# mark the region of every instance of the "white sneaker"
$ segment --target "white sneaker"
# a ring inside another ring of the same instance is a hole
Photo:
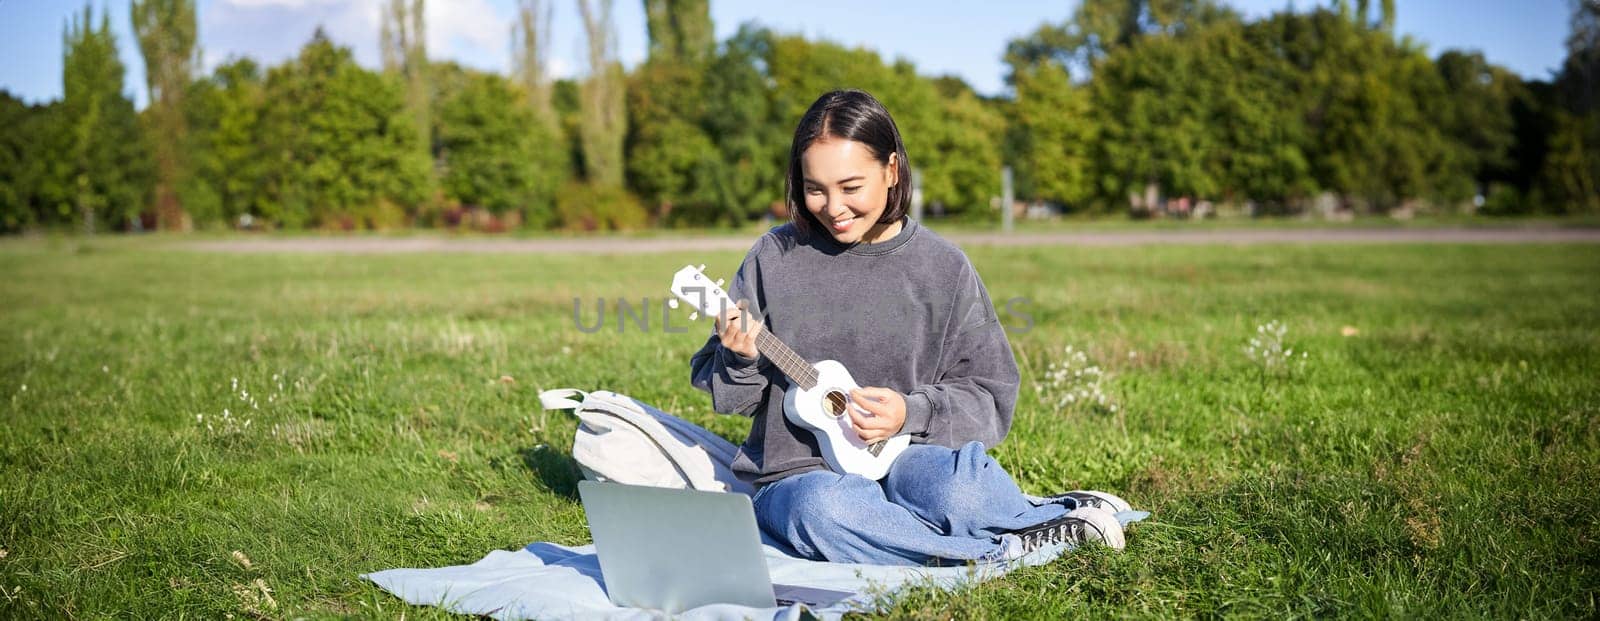
[[[1015,531],[1022,541],[1024,554],[1057,543],[1080,544],[1090,541],[1098,541],[1116,550],[1125,549],[1125,538],[1121,525],[1110,511],[1096,507],[1081,507],[1071,511],[1065,515],[1034,526]]]
[[[1067,504],[1069,500],[1074,503],[1074,507],[1091,507],[1102,508],[1114,513],[1131,510],[1131,505],[1119,497],[1106,492],[1091,490],[1076,490],[1046,498],[1047,503]]]

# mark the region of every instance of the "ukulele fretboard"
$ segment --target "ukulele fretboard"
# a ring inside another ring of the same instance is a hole
[[[817,384],[818,378],[815,367],[797,354],[768,330],[764,329],[757,336],[757,349],[784,372],[788,377],[803,389],[810,390]]]

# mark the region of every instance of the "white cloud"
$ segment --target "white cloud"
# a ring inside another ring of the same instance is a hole
[[[218,0],[201,14],[201,38],[208,70],[232,56],[249,56],[269,65],[291,58],[319,26],[338,44],[351,47],[358,62],[372,68],[380,65],[379,35],[382,11],[388,0]],[[504,15],[487,0],[434,0],[425,4],[426,42],[431,59],[452,60],[478,69],[505,72],[509,64],[511,15]]]
[[[504,72],[509,64],[510,29],[513,22],[512,16],[502,15],[485,0],[436,0],[425,5],[426,41],[430,58],[454,60],[473,67]]]
[[[562,57],[553,57],[548,62],[548,73],[551,78],[558,79],[565,79],[574,78],[578,76],[577,70],[573,63]]]
[[[218,0],[200,11],[200,44],[203,48],[207,68],[213,68],[232,56],[249,56],[266,65],[276,64],[293,57],[319,27],[336,43],[352,48],[358,62],[373,67],[379,62],[378,43],[378,8],[380,0]]]

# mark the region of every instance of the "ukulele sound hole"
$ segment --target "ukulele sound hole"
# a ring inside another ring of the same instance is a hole
[[[824,396],[823,405],[826,412],[831,416],[835,418],[842,417],[845,413],[846,400],[844,395],[837,391],[831,391]]]

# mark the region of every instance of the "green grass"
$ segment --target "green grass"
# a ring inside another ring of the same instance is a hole
[[[1600,254],[1598,246],[1290,246],[975,249],[971,254],[997,302],[1024,297],[1032,329],[1012,335],[1025,379],[1013,432],[993,453],[1031,493],[1086,487],[1115,491],[1155,515],[1130,531],[1127,551],[1087,550],[951,595],[918,590],[889,613],[901,617],[1289,616],[1594,618],[1600,585]],[[687,362],[703,333],[664,334],[652,305],[652,331],[582,333],[572,324],[574,295],[592,322],[595,298],[660,299],[673,267],[692,261],[729,274],[743,253],[563,257],[534,255],[228,256],[165,250],[154,244],[59,239],[0,242],[0,609],[0,617],[443,617],[436,609],[410,607],[356,577],[388,567],[461,564],[533,541],[588,542],[568,450],[575,424],[564,414],[540,414],[537,391],[568,386],[622,391],[741,440],[747,421],[710,415],[708,398],[687,385]],[[1104,385],[1118,409],[1048,405],[1035,384],[1070,343],[1111,375]],[[1261,323],[1280,319],[1305,364],[1268,372],[1247,359],[1242,349]]]

